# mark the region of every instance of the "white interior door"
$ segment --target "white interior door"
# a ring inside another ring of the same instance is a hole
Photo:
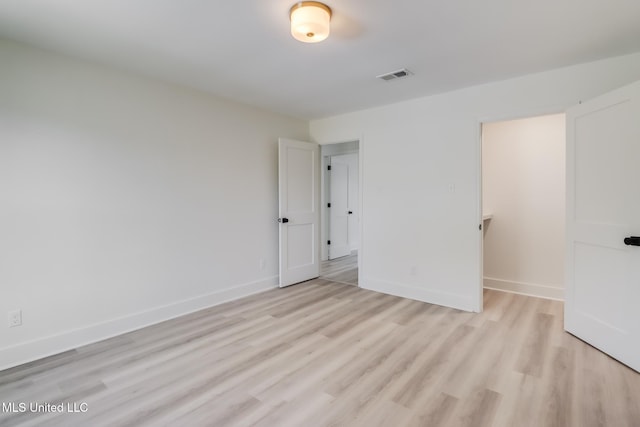
[[[332,156],[329,174],[330,188],[330,206],[329,211],[330,215],[329,230],[329,259],[333,259],[348,255],[351,251],[349,239],[349,181],[349,168],[348,164],[333,160],[337,158]]]
[[[640,247],[632,245],[640,243],[640,238],[630,240],[630,236],[640,236],[640,81],[572,108],[567,113],[567,282],[564,329],[634,369],[640,372]]]
[[[320,180],[319,167],[319,148],[317,144],[280,138],[279,143],[279,267],[280,288],[311,279],[319,276],[319,184]]]
[[[358,153],[353,153],[343,156],[347,159],[349,166],[349,186],[348,193],[349,199],[348,203],[349,217],[349,238],[348,238],[351,251],[359,250],[359,201],[358,197],[359,193],[359,163]]]

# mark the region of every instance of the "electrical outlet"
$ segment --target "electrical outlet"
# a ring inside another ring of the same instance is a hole
[[[266,266],[266,262],[263,258],[259,260],[259,268],[260,270],[264,270]]]
[[[22,315],[21,310],[15,310],[8,312],[8,326],[11,327],[21,326],[22,324]]]

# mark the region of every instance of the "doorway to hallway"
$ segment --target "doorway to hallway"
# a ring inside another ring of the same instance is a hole
[[[358,286],[358,256],[356,250],[349,255],[339,258],[331,260],[326,260],[321,262],[320,271],[320,278],[350,285]]]

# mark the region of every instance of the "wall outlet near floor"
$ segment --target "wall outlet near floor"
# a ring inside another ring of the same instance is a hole
[[[263,259],[259,259],[259,268],[260,270],[264,270],[266,266],[266,262],[265,259],[261,258]]]
[[[22,315],[21,310],[14,310],[8,312],[8,326],[11,327],[21,326],[22,324]]]

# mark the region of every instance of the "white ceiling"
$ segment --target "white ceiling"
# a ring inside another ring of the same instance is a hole
[[[0,0],[0,37],[14,40],[194,87],[220,96],[292,116],[307,119],[323,117],[544,70],[640,51],[640,0],[443,0],[325,0],[333,10],[332,33],[326,41],[316,44],[303,44],[290,37],[288,13],[292,0],[74,0]],[[416,74],[406,79],[384,82],[374,76],[406,67]]]

